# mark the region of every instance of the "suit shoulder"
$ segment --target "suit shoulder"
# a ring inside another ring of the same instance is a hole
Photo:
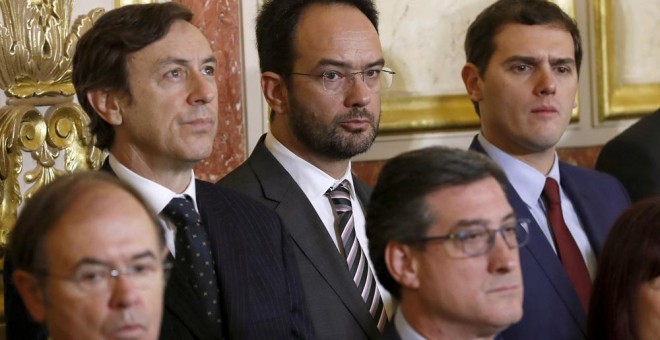
[[[257,212],[263,216],[271,216],[277,219],[279,219],[276,213],[260,202],[245,194],[226,186],[211,183],[200,180],[196,180],[197,197],[202,200],[204,205],[211,204],[221,204],[226,208],[231,207],[235,210],[247,212]]]
[[[578,179],[582,181],[603,183],[620,184],[618,180],[613,176],[609,174],[594,170],[582,167],[577,166],[562,162],[560,162],[560,170],[563,175],[569,176],[573,179]]]

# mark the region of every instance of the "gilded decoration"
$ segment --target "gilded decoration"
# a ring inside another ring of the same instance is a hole
[[[78,104],[73,102],[74,90],[71,81],[71,63],[76,43],[82,34],[103,14],[104,10],[99,8],[79,17],[70,26],[73,0],[0,0],[3,23],[0,27],[0,85],[7,97],[7,105],[0,109],[0,249],[6,244],[8,234],[15,222],[18,209],[22,202],[59,175],[79,170],[98,169],[102,161],[102,152],[93,146],[93,137],[88,129],[89,118]]]

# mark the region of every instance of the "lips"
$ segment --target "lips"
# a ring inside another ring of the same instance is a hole
[[[556,108],[552,105],[543,105],[541,106],[540,106],[533,108],[531,112],[537,114],[555,114],[558,112]]]

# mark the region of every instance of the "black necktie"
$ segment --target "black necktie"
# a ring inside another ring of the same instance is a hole
[[[162,212],[166,216],[176,225],[175,248],[175,262],[187,275],[191,284],[200,298],[209,320],[212,324],[220,326],[219,290],[216,279],[214,263],[207,235],[199,215],[195,209],[194,204],[187,195],[186,199],[174,197]]]
[[[350,192],[348,179],[344,181],[334,189],[329,189],[325,194],[330,198],[331,204],[336,216],[336,227],[340,236],[340,246],[343,250],[343,254],[347,262],[349,271],[363,299],[367,305],[372,316],[376,321],[378,329],[382,331],[387,319],[382,300],[379,293],[375,279],[371,271],[365,255],[360,245],[355,233],[352,207],[350,199]]]

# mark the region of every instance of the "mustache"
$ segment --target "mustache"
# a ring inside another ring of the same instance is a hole
[[[365,108],[354,108],[349,111],[336,117],[336,121],[343,121],[357,119],[367,119],[371,124],[375,122],[374,114]]]

